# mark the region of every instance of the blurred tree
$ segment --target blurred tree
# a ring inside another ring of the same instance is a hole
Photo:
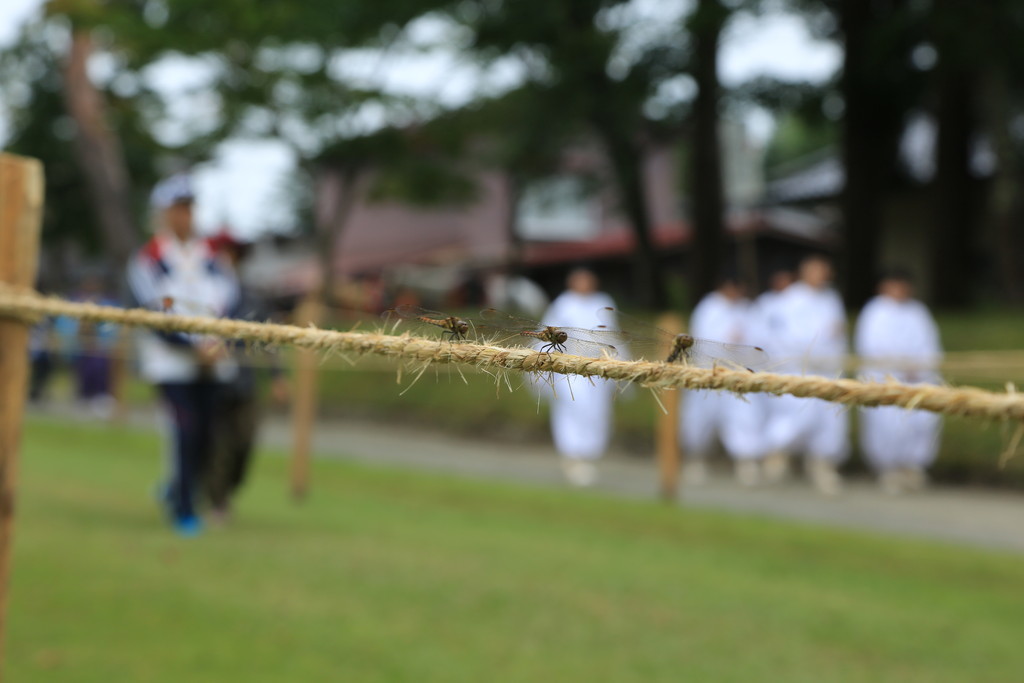
[[[839,41],[843,46],[843,66],[837,85],[842,104],[840,146],[845,172],[845,182],[840,201],[842,220],[842,246],[839,262],[841,288],[848,306],[859,307],[874,294],[876,271],[879,265],[883,204],[896,176],[899,144],[907,113],[919,102],[923,79],[911,60],[912,49],[921,42],[923,33],[925,4],[904,0],[790,0],[790,4],[803,14],[812,30],[820,37]]]
[[[648,307],[663,307],[667,301],[664,280],[654,242],[643,173],[646,144],[654,127],[643,109],[659,82],[682,71],[683,50],[680,41],[652,41],[637,48],[634,54],[622,55],[619,33],[608,20],[608,12],[626,3],[619,0],[581,0],[570,3],[554,3],[543,0],[489,1],[461,2],[458,16],[475,31],[473,47],[481,55],[521,54],[532,68],[527,77],[531,86],[546,94],[537,104],[544,107],[536,120],[577,122],[601,143],[610,165],[612,176],[621,204],[635,235],[634,276],[637,298]],[[563,130],[570,134],[580,129],[567,126]]]
[[[534,82],[530,82],[500,96],[478,100],[460,109],[437,118],[424,126],[434,134],[441,134],[449,140],[448,147],[452,148],[454,139],[462,142],[457,146],[464,160],[474,167],[497,170],[504,175],[506,197],[505,228],[509,246],[508,265],[511,274],[518,274],[522,266],[522,239],[518,231],[519,205],[523,192],[532,182],[546,178],[558,172],[566,141],[574,139],[579,134],[580,122],[553,112],[553,104],[557,101],[547,86]]]
[[[1024,87],[1024,54],[1019,37],[1024,29],[1024,4],[1016,0],[1001,0],[976,7],[974,11],[980,11],[981,35],[987,37],[978,53],[983,55],[985,49],[992,49],[996,54],[977,70],[982,102],[980,117],[989,134],[996,163],[990,190],[988,212],[996,255],[995,264],[999,285],[1015,301],[1024,301],[1024,270],[1020,266],[1024,261],[1024,142]]]
[[[338,141],[322,151],[310,164],[316,183],[315,229],[324,280],[322,288],[329,298],[334,290],[334,259],[338,252],[338,245],[356,200],[361,195],[372,202],[392,200],[421,207],[433,207],[466,204],[477,197],[477,188],[471,174],[466,169],[466,145],[470,140],[441,118],[423,127],[385,128],[373,133]]]
[[[76,158],[82,171],[73,181],[85,183],[93,199],[105,249],[120,260],[130,253],[136,233],[131,211],[129,178],[150,180],[159,146],[152,142],[153,131],[169,122],[161,101],[146,88],[148,69],[168,56],[188,61],[193,73],[205,78],[206,116],[174,127],[179,141],[177,156],[205,158],[216,144],[230,136],[273,137],[291,143],[310,172],[334,174],[330,164],[312,163],[327,149],[353,137],[353,167],[361,166],[377,138],[360,135],[358,119],[365,106],[380,105],[386,98],[378,91],[351,86],[357,78],[343,71],[342,50],[368,44],[385,47],[399,38],[403,26],[432,7],[422,0],[386,0],[378,3],[268,0],[257,4],[240,0],[209,3],[190,0],[103,2],[96,0],[50,0],[45,30],[71,32],[71,39],[35,41],[32,64],[22,63],[29,55],[26,45],[8,51],[3,60],[8,73],[46,69],[46,87],[60,94],[75,125],[55,111],[55,120],[75,142]],[[15,137],[26,153],[43,141],[38,120],[26,111]],[[393,99],[384,108],[394,120],[410,121],[418,114],[415,103]],[[99,87],[87,71],[100,52],[113,75]],[[146,152],[121,139],[124,134],[147,136]],[[411,166],[399,183],[411,192],[416,184]],[[116,99],[109,86],[119,83],[132,93]],[[421,182],[438,176],[418,173],[419,193],[430,191]],[[313,183],[316,188],[332,188],[331,178]],[[46,62],[39,62],[39,53],[48,50]],[[103,49],[93,49],[99,39]]]
[[[937,302],[949,306],[962,306],[971,302],[979,287],[979,249],[983,239],[996,275],[994,279],[1009,296],[1024,297],[1024,278],[1020,265],[1024,258],[1024,167],[1024,135],[1020,124],[1024,116],[1024,47],[1018,37],[1024,28],[1024,4],[1018,0],[993,0],[984,4],[955,0],[933,0],[929,35],[938,57],[933,86],[939,128],[936,177],[934,186],[935,238],[931,243],[933,266],[940,275],[933,290]],[[991,172],[991,182],[985,187],[979,181],[979,173]],[[992,150],[992,169],[986,169],[985,148]],[[988,235],[982,228],[986,221],[992,226]]]
[[[462,178],[449,175],[432,158],[418,157],[410,139],[398,129],[435,112],[407,99],[387,96],[378,89],[356,85],[361,78],[346,71],[344,50],[367,45],[384,50],[400,40],[407,24],[431,11],[436,4],[422,0],[384,0],[376,3],[270,0],[255,4],[244,0],[230,0],[212,4],[198,0],[167,0],[149,21],[151,30],[135,44],[133,58],[140,64],[174,51],[198,60],[208,68],[210,90],[216,94],[218,116],[189,145],[203,150],[230,136],[273,138],[287,142],[297,153],[305,175],[311,179],[314,227],[323,269],[323,295],[330,296],[333,285],[333,260],[362,178],[372,170],[377,185],[372,194],[379,198],[390,196],[421,202],[457,194]],[[360,121],[370,112],[376,123],[370,127]]]
[[[91,29],[87,26],[75,26],[71,33],[71,44],[65,59],[63,93],[66,110],[75,123],[74,147],[78,163],[82,170],[108,253],[119,270],[126,264],[137,243],[137,223],[132,207],[130,176],[120,138],[112,128],[104,94],[93,82],[88,73],[88,63],[94,53]]]
[[[977,3],[954,0],[935,0],[932,25],[939,53],[939,62],[934,74],[935,108],[938,127],[936,151],[936,173],[933,185],[933,237],[930,241],[933,273],[932,296],[934,303],[943,306],[963,306],[972,300],[975,286],[971,276],[976,262],[973,235],[977,226],[976,193],[971,166],[974,141],[978,131],[980,63],[981,43],[989,39],[973,33],[978,27]]]
[[[690,261],[690,294],[694,304],[702,297],[715,289],[723,267],[725,250],[724,207],[725,202],[722,177],[721,142],[719,132],[719,100],[718,57],[720,36],[732,11],[719,0],[698,0],[695,9],[688,18],[687,25],[692,41],[692,68],[698,91],[694,102],[690,162],[690,194],[693,211],[694,237]]]
[[[776,129],[766,149],[764,166],[769,171],[784,167],[821,151],[837,147],[839,128],[837,123],[824,118],[820,110],[809,117],[797,111],[786,109],[781,112],[776,124]]]
[[[146,200],[125,193],[127,176],[146,186],[155,179],[154,163],[162,148],[154,139],[142,110],[155,104],[144,90],[120,96],[107,89],[97,89],[90,83],[78,97],[91,101],[76,104],[85,120],[73,118],[69,113],[68,71],[76,71],[72,78],[83,79],[82,63],[71,67],[66,52],[71,39],[67,20],[57,15],[24,26],[17,41],[0,53],[0,90],[9,106],[10,136],[6,145],[10,151],[42,159],[47,183],[43,239],[46,250],[80,249],[93,256],[102,254],[116,265],[127,256],[139,237],[138,220]],[[105,170],[95,168],[96,163],[111,167],[114,183],[102,186],[107,181],[91,177]],[[82,125],[91,126],[98,137],[98,146],[83,140]],[[57,281],[68,275],[60,269],[51,274]],[[106,189],[117,190],[104,200]],[[73,283],[65,281],[54,283],[65,287]]]
[[[771,113],[775,120],[775,131],[767,146],[764,159],[764,168],[769,175],[781,168],[839,146],[840,124],[836,117],[827,115],[827,100],[834,98],[837,92],[837,83],[835,79],[819,83],[781,80],[776,78],[761,76],[739,85],[728,92],[728,99],[744,106],[757,106]]]
[[[876,274],[879,262],[884,196],[894,180],[904,119],[920,89],[911,86],[915,76],[910,59],[911,50],[920,39],[920,27],[907,0],[839,0],[836,10],[844,47],[843,71],[839,83],[844,105],[841,145],[847,178],[841,201],[843,220],[843,247],[840,259],[840,271],[846,304],[857,309],[874,295]]]

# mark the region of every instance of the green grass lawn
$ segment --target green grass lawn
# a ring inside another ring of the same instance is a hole
[[[539,490],[324,461],[315,464],[315,496],[300,507],[284,497],[285,462],[271,457],[261,458],[234,525],[185,542],[167,532],[149,496],[159,469],[156,437],[112,428],[35,420],[28,422],[24,442],[7,650],[7,677],[13,681],[751,681],[1016,681],[1024,669],[1023,557],[870,536],[560,491]]]

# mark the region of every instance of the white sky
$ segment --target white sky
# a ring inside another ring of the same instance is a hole
[[[408,29],[413,45],[383,53],[367,50],[351,50],[335,65],[338,71],[369,84],[380,84],[393,94],[413,96],[447,107],[456,107],[479,93],[495,94],[517,83],[522,68],[508,59],[485,69],[456,57],[450,32],[437,18],[425,17]],[[195,171],[198,189],[197,220],[201,229],[208,230],[227,220],[242,234],[253,234],[282,224],[288,214],[280,200],[285,196],[283,182],[296,159],[289,146],[277,142],[230,141],[220,146],[211,160]],[[813,40],[797,17],[777,14],[757,17],[739,16],[728,26],[720,56],[720,76],[724,85],[734,85],[761,74],[793,79],[824,80],[835,72],[842,56],[838,46]],[[202,63],[181,58],[169,60],[151,69],[149,79],[176,104],[171,110],[175,117],[195,125],[197,113],[214,105],[200,93],[204,77]],[[609,23],[640,17],[643,22],[637,32],[637,41],[687,10],[688,0],[636,0],[619,16],[608,17]],[[40,13],[43,0],[0,0],[0,47],[13,41],[21,24]],[[753,112],[745,122],[752,138],[763,143],[770,136],[773,123],[768,114]],[[345,122],[353,130],[380,126],[380,113],[367,110]],[[161,132],[167,143],[182,135],[182,123],[173,123]],[[3,105],[0,101],[0,141],[6,138]],[[686,88],[668,88],[665,97],[680,97]],[[102,78],[102,63],[92,71]]]

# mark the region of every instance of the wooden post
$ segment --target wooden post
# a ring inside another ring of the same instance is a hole
[[[680,466],[681,462],[679,443],[679,400],[680,390],[661,390],[659,397],[664,408],[664,413],[659,406],[656,417],[655,438],[660,487],[660,496],[667,501],[674,501],[678,496]],[[683,331],[683,320],[676,314],[668,313],[661,316],[658,320],[658,326],[674,335]],[[666,357],[670,350],[665,349]]]
[[[28,340],[30,327],[22,321],[0,317],[0,648],[5,634],[10,570],[18,454],[29,371]],[[32,288],[37,272],[44,187],[43,167],[39,161],[7,154],[0,154],[0,283],[17,287]]]
[[[290,489],[294,501],[301,501],[308,494],[310,463],[311,441],[317,410],[317,383],[318,357],[314,351],[299,349],[295,351],[295,385],[292,408],[293,434],[293,448],[290,472]],[[318,324],[322,318],[323,308],[318,296],[312,294],[300,303],[295,312],[295,323],[299,325]]]

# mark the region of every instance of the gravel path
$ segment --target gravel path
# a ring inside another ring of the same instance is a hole
[[[744,489],[737,486],[725,471],[703,486],[682,488],[679,505],[724,510],[814,524],[881,532],[1024,553],[1024,494],[938,486],[912,496],[887,496],[868,480],[848,482],[843,495],[829,499],[816,494],[801,480],[770,488]],[[528,446],[508,440],[477,440],[393,424],[332,420],[318,423],[312,446],[318,457],[339,457],[363,462],[445,472],[463,476],[517,482],[550,487],[565,487],[554,449],[549,446]],[[654,462],[613,453],[600,461],[600,479],[593,489],[615,495],[652,499],[658,490]],[[265,422],[262,437],[265,445],[287,450],[291,442],[290,425],[282,418],[271,418]],[[152,411],[138,411],[128,419],[131,425],[151,428],[158,424]],[[33,414],[90,419],[69,407],[50,407],[43,413],[34,409]]]

